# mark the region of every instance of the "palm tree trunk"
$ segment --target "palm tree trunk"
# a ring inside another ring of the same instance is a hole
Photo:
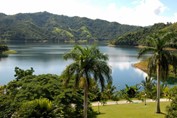
[[[87,80],[85,80],[84,87],[84,109],[83,118],[87,118],[87,114],[88,102],[88,87]]]
[[[157,67],[157,106],[156,113],[161,113],[160,108],[160,65],[158,60]]]

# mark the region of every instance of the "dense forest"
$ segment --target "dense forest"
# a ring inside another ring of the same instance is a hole
[[[158,23],[151,26],[142,28],[136,31],[130,32],[128,32],[110,41],[110,44],[115,45],[127,45],[132,46],[145,45],[149,45],[147,44],[148,36],[154,33],[156,33],[160,31],[169,32],[176,32],[177,30],[177,23],[171,24],[173,23],[168,23],[166,24],[162,23]]]
[[[143,27],[132,26],[128,25],[124,25],[114,22],[110,22],[98,19],[94,20],[88,19],[89,18],[74,17],[70,17],[62,15],[57,15],[46,12],[40,12],[36,13],[21,13],[14,15],[5,15],[7,14],[0,13],[0,41],[4,41],[5,42],[10,41],[17,42],[72,42],[76,42],[81,41],[79,42],[87,41],[91,42],[96,41],[100,41],[114,39],[117,37],[122,35],[128,32],[132,32],[140,29]]]

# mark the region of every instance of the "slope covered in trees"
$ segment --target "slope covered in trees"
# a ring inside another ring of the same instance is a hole
[[[139,30],[127,33],[123,35],[119,36],[116,38],[110,41],[110,44],[115,45],[127,45],[132,46],[143,45],[147,45],[146,42],[147,36],[148,36],[154,33],[161,31],[167,31],[165,32],[172,31],[177,31],[177,23],[172,24],[170,23],[165,24],[163,23],[157,23],[159,24],[155,24],[152,26],[142,28]]]
[[[103,40],[108,40],[113,39],[125,33],[134,31],[141,28],[142,27],[131,26],[127,25],[123,25],[115,22],[110,22],[102,20],[96,19],[97,20],[93,20],[86,18],[75,17],[71,17],[60,15],[56,15],[46,12],[39,12],[37,13],[28,13],[22,14],[22,13],[14,15],[8,15],[1,13],[0,14],[0,41],[10,41],[31,42],[52,42],[69,41],[88,40],[86,41]]]

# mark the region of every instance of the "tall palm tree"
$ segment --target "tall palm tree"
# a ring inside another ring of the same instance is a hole
[[[153,53],[151,54],[153,55],[149,58],[148,65],[149,76],[156,72],[157,80],[157,105],[156,112],[158,113],[162,112],[160,110],[160,78],[164,79],[167,78],[169,70],[169,64],[176,64],[174,63],[173,63],[176,59],[175,55],[170,51],[166,49],[173,46],[177,45],[171,41],[174,41],[172,40],[174,36],[173,33],[169,33],[159,32],[160,33],[153,34],[149,37],[148,42],[149,47],[146,47],[140,50],[139,53],[138,57],[140,57],[145,54],[149,52]],[[174,65],[173,65],[173,66],[177,67]]]
[[[104,54],[99,51],[96,46],[86,47],[85,48],[80,46],[78,46],[76,45],[72,50],[64,55],[64,59],[72,59],[74,62],[67,66],[65,70],[64,70],[62,74],[66,81],[65,80],[65,84],[69,83],[69,82],[73,77],[75,80],[75,86],[77,87],[81,81],[85,84],[83,84],[84,86],[84,109],[83,114],[84,118],[87,118],[88,98],[88,94],[90,85],[92,79],[96,81],[96,83],[99,83],[102,88],[103,89],[105,85],[105,79],[108,82],[112,80],[111,75],[111,70],[106,61],[108,60],[108,56]]]

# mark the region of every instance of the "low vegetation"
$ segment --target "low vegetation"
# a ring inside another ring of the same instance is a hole
[[[18,52],[14,50],[9,50],[2,53],[5,54],[16,54]]]
[[[167,113],[166,118],[176,118],[177,116],[177,94],[174,95],[176,96],[173,96],[171,104],[168,106],[167,107]]]

